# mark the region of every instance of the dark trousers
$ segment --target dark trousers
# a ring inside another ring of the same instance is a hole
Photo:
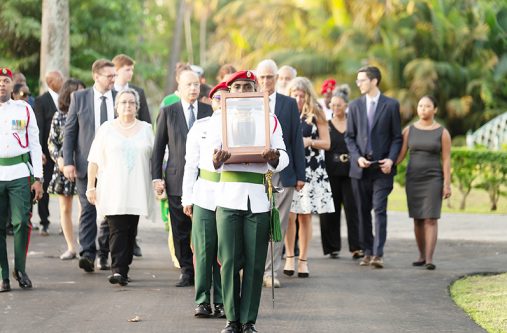
[[[370,177],[365,171],[362,179],[352,179],[352,188],[358,209],[359,223],[359,238],[363,249],[366,255],[370,255],[382,257],[387,234],[387,198],[393,188],[393,177]],[[372,224],[372,219],[371,210],[374,209],[375,221],[375,235],[373,235]]]
[[[109,237],[109,241],[111,256],[111,268],[113,273],[119,273],[125,278],[128,276],[129,266],[132,262],[133,256],[133,251],[135,240],[137,233],[137,227],[139,220],[139,215],[113,215],[105,217],[110,230]]]
[[[51,180],[54,169],[54,164],[53,160],[48,157],[46,163],[43,167],[43,177],[44,175],[43,190],[44,190],[42,198],[38,202],[37,207],[38,205],[38,212],[40,219],[40,224],[47,227],[50,224],[48,219],[50,215],[49,208],[49,195],[47,192],[49,184]]]
[[[31,203],[30,186],[30,178],[26,177],[10,181],[0,181],[0,270],[2,279],[9,279],[9,264],[7,252],[6,233],[7,213],[10,209],[14,235],[14,259],[15,269],[21,272],[25,272],[26,261],[30,232],[31,228],[29,223]]]
[[[321,236],[324,255],[341,250],[341,206],[343,205],[346,217],[349,251],[352,252],[361,249],[359,238],[359,224],[357,208],[353,194],[351,181],[350,177],[329,176],[335,210],[334,213],[321,214],[320,218]]]
[[[181,204],[181,196],[168,196],[169,211],[171,223],[171,227],[173,236],[173,240],[176,258],[177,258],[181,269],[181,274],[193,277],[194,275],[193,258],[193,254],[190,247],[191,234],[192,222],[190,218],[184,214],[182,205]]]
[[[76,178],[76,186],[79,199],[81,206],[81,214],[79,220],[79,242],[81,247],[80,256],[84,256],[94,260],[96,256],[97,252],[96,240],[97,236],[97,215],[95,206],[89,203],[86,197],[87,178]],[[99,243],[108,244],[107,239],[109,236],[109,226],[105,220],[100,223],[99,238]]]

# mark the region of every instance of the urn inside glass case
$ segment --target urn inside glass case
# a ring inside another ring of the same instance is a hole
[[[227,93],[222,95],[222,138],[223,148],[227,150],[231,153],[231,158],[224,163],[259,163],[266,162],[261,155],[263,150],[270,147],[269,122],[269,99],[267,93]]]

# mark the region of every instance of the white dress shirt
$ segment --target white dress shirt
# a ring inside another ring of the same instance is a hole
[[[217,172],[213,165],[212,159],[214,147],[208,137],[208,129],[211,122],[211,117],[207,117],[196,121],[190,130],[187,136],[186,147],[185,165],[182,190],[182,205],[186,206],[194,204],[202,208],[215,211],[216,207],[216,198],[215,191],[218,183],[214,182],[198,177],[199,169],[204,169],[211,172]],[[220,111],[218,110],[213,115],[213,117],[220,117]]]
[[[272,114],[275,114],[276,100],[276,91],[270,95],[269,96],[269,104],[270,110]]]
[[[190,103],[187,102],[182,99],[181,98],[181,102],[185,117],[187,125],[187,127],[189,127],[190,113],[189,109],[190,105]],[[193,119],[197,120],[198,105],[197,101],[195,101],[192,103],[193,107],[193,110],[195,118]]]
[[[121,85],[115,82],[114,86],[114,90],[117,90],[115,91],[120,92],[129,88],[128,81],[125,85]]]
[[[29,176],[32,173],[34,177],[40,178],[43,176],[42,163],[42,152],[39,140],[39,131],[34,113],[29,104],[21,100],[15,101],[10,99],[6,102],[0,104],[0,157],[4,158],[11,157],[15,157],[30,152],[32,164],[29,169],[25,163],[21,163],[9,166],[0,166],[0,181],[10,181]],[[27,130],[28,132],[28,147],[24,148],[20,145],[27,145]],[[29,120],[27,114],[28,109]]]
[[[95,128],[95,132],[97,132],[100,125],[100,120],[101,115],[100,108],[102,101],[101,96],[106,96],[107,116],[107,120],[114,120],[114,103],[111,89],[104,94],[103,94],[98,91],[95,86],[93,87],[94,103]]]
[[[245,211],[248,210],[248,202],[250,202],[250,208],[252,213],[257,213],[268,212],[270,208],[270,204],[263,184],[258,184],[234,182],[219,182],[216,191],[216,206],[232,209]],[[285,168],[289,162],[289,158],[286,152],[281,126],[276,116],[273,113],[270,118],[270,131],[271,135],[270,139],[271,149],[278,149],[280,154],[278,165],[275,169],[268,163],[254,163],[224,164],[219,171],[232,171],[249,172],[262,174],[266,174],[268,170],[275,172],[279,172]],[[214,149],[222,147],[222,128],[221,117],[214,115],[210,121],[209,132],[209,136]]]

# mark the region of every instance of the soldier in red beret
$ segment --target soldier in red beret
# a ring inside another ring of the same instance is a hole
[[[224,307],[227,320],[227,324],[221,333],[250,333],[257,332],[255,325],[258,313],[262,289],[264,269],[267,253],[269,237],[270,215],[270,205],[265,189],[265,175],[268,171],[279,172],[288,165],[288,156],[285,150],[281,127],[275,115],[270,115],[270,148],[265,150],[262,154],[266,163],[236,163],[224,164],[232,155],[227,151],[222,149],[222,122],[213,120],[210,130],[209,138],[216,149],[213,158],[214,167],[220,171],[220,179],[216,192],[216,217],[218,240],[218,254],[219,260],[222,265],[221,272]],[[232,75],[227,82],[231,93],[239,93],[252,92],[256,91],[256,77],[252,71],[239,71]],[[239,273],[243,268],[243,277],[241,281]]]
[[[333,79],[326,79],[323,83],[321,87],[321,95],[324,97],[318,100],[318,101],[325,113],[328,120],[332,118],[332,111],[330,107],[330,103],[333,93],[334,90],[336,86],[336,81]]]
[[[212,118],[221,118],[220,111],[220,96],[223,91],[228,91],[227,83],[223,82],[213,88],[209,94],[214,112],[213,116],[197,120],[187,134],[185,162],[182,189],[182,204],[184,213],[192,219],[192,240],[195,274],[195,301],[197,305],[194,312],[195,316],[201,318],[217,317],[221,319],[225,317],[222,295],[220,268],[217,259],[217,235],[215,211],[216,207],[216,198],[215,193],[220,175],[214,168],[212,159],[213,149],[208,138],[208,131]],[[213,285],[213,296],[214,310],[211,306],[211,291]]]
[[[10,203],[12,221],[14,233],[15,266],[13,275],[21,288],[32,288],[32,283],[25,271],[28,242],[30,231],[29,221],[31,205],[31,191],[35,192],[35,200],[39,200],[43,195],[42,182],[42,152],[39,140],[39,132],[33,110],[25,101],[12,101],[11,96],[13,88],[12,72],[7,68],[0,67],[0,130],[1,134],[0,139],[0,230],[4,230],[0,235],[0,266],[2,281],[0,287],[0,292],[10,291],[9,268],[6,245],[6,236],[5,231],[8,212],[8,203]]]

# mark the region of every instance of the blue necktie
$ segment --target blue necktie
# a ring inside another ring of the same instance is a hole
[[[194,123],[196,119],[195,116],[194,112],[194,108],[192,104],[190,104],[189,109],[190,112],[189,119],[188,129],[190,130]]]

